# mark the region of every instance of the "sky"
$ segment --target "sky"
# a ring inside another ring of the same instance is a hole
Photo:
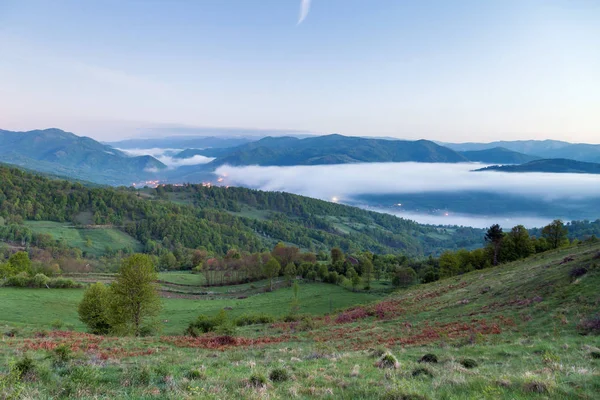
[[[135,0],[0,0],[0,129],[21,130],[55,127],[107,141],[136,136],[156,127],[226,127],[285,130],[464,142],[547,138],[600,144],[600,0],[311,0]]]

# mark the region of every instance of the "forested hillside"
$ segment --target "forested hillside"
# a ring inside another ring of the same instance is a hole
[[[132,189],[93,187],[62,180],[53,180],[16,169],[0,166],[0,215],[5,239],[27,243],[34,239],[35,234],[21,223],[26,220],[68,222],[75,225],[111,227],[121,230],[141,242],[146,252],[158,253],[162,247],[174,250],[181,248],[195,249],[200,248],[223,255],[232,248],[253,252],[269,249],[280,240],[307,250],[318,251],[338,247],[345,251],[370,251],[376,253],[401,253],[415,257],[441,253],[443,250],[464,247],[471,248],[482,244],[483,231],[469,228],[439,228],[421,225],[388,215],[285,193],[262,192],[246,189],[189,185],[182,187],[168,186],[139,192]]]

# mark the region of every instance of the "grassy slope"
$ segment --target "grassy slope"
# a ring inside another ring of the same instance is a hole
[[[304,331],[291,324],[245,328],[239,334],[247,339],[252,337],[274,344],[242,346],[241,338],[234,346],[222,345],[217,352],[206,339],[166,338],[100,340],[100,348],[108,354],[109,361],[100,367],[91,362],[96,350],[79,353],[79,363],[101,378],[82,379],[75,373],[59,374],[41,361],[47,352],[39,351],[34,355],[49,370],[49,377],[28,386],[24,393],[35,398],[59,394],[63,388],[75,387],[83,398],[100,394],[115,398],[264,398],[399,399],[416,398],[439,399],[524,399],[528,398],[595,399],[600,391],[600,360],[591,358],[591,351],[599,351],[599,336],[580,336],[575,327],[580,320],[599,310],[600,269],[596,267],[582,277],[572,282],[568,275],[572,267],[600,264],[600,244],[562,250],[537,256],[531,259],[398,292],[375,306],[363,307],[328,318],[316,319],[313,330]],[[248,384],[248,378],[255,373],[267,375],[275,367],[285,367],[294,378],[283,383],[269,382],[265,387],[255,388]],[[387,346],[399,360],[400,367],[393,370],[376,368],[369,349]],[[23,339],[6,339],[0,350],[4,357],[14,356],[15,348],[24,347]],[[435,353],[440,361],[436,364],[417,363],[424,353]],[[123,355],[122,350],[157,349],[152,355]],[[467,370],[458,362],[464,358],[474,359],[479,365]],[[200,379],[187,380],[190,369],[200,369]],[[432,376],[412,376],[418,368],[425,368]],[[572,256],[575,260],[563,263],[566,256]],[[424,397],[406,397],[410,394]],[[74,339],[50,339],[57,341]]]
[[[135,239],[120,230],[108,228],[78,229],[74,228],[71,224],[46,221],[27,221],[26,225],[36,233],[50,234],[55,240],[64,240],[71,246],[79,248],[83,251],[88,252],[96,256],[103,255],[107,247],[113,250],[118,250],[130,247],[135,251],[141,251],[141,244]],[[91,239],[91,246],[87,246],[87,239]]]

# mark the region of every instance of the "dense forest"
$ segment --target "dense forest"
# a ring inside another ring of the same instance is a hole
[[[375,253],[401,253],[416,257],[440,253],[445,250],[463,247],[475,247],[481,243],[482,230],[467,228],[448,229],[425,226],[388,215],[284,193],[256,191],[242,188],[205,187],[201,185],[166,186],[139,192],[131,188],[89,187],[77,182],[51,179],[19,170],[0,166],[0,215],[6,234],[28,243],[35,237],[24,227],[10,227],[28,220],[66,222],[78,225],[96,225],[110,226],[127,233],[141,242],[148,253],[159,254],[163,248],[172,251],[179,248],[202,249],[222,255],[232,248],[249,252],[268,250],[277,242],[283,241],[314,252],[339,246],[344,252],[367,251]],[[238,212],[243,208],[263,211],[267,214],[259,219]]]

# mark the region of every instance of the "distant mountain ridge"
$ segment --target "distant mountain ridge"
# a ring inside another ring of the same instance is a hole
[[[539,157],[525,154],[514,151],[501,147],[495,147],[495,148],[479,150],[463,151],[458,152],[471,161],[476,162],[504,164],[520,164],[540,159]]]
[[[54,128],[48,129],[19,132],[0,130],[0,161],[38,171],[102,183],[115,185],[126,184],[153,176],[156,172],[166,169],[165,165],[151,156],[145,156],[131,157],[118,150],[87,137],[82,137]]]
[[[206,156],[218,158],[209,164],[216,166],[227,164],[232,165],[274,165],[278,166],[332,164],[368,162],[436,162],[445,163],[468,162],[467,158],[452,150],[426,140],[409,141],[399,140],[369,139],[335,134],[301,139],[291,137],[268,137],[257,141],[233,148],[221,149],[206,149],[201,154]]]
[[[501,147],[509,150],[544,159],[559,158],[587,162],[600,162],[600,144],[572,143],[562,141],[550,140],[520,140],[518,141],[499,141],[488,143],[456,143],[436,142],[439,144],[460,152],[469,151],[478,151]]]
[[[495,171],[519,173],[534,172],[559,173],[597,174],[600,174],[600,164],[584,162],[566,159],[544,159],[533,161],[519,165],[497,165],[475,170],[478,171]]]

